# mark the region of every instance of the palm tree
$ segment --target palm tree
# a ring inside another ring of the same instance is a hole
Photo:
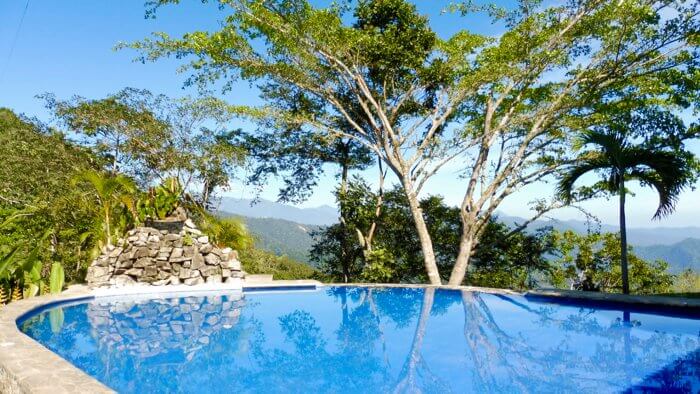
[[[575,147],[579,149],[588,146],[595,148],[581,153],[573,165],[566,169],[559,182],[557,189],[560,196],[567,202],[572,202],[574,191],[574,183],[582,176],[590,172],[595,172],[602,175],[602,180],[595,185],[595,190],[602,190],[619,196],[619,214],[621,249],[621,266],[623,293],[629,294],[625,205],[627,190],[625,186],[627,181],[639,181],[642,185],[654,188],[659,196],[659,205],[653,218],[658,219],[673,212],[679,193],[688,185],[690,168],[686,160],[675,152],[647,145],[633,143],[631,133],[624,127],[609,127],[585,131],[580,136]]]
[[[121,203],[124,203],[125,199],[137,191],[137,187],[131,179],[121,174],[114,176],[107,175],[101,172],[93,170],[87,170],[78,174],[74,179],[74,183],[84,182],[90,185],[92,194],[96,200],[102,211],[102,220],[104,220],[104,226],[107,245],[111,247],[111,240],[112,236],[111,229],[112,214],[114,207]]]

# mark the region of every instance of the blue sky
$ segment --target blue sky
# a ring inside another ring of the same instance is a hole
[[[134,41],[144,38],[154,31],[164,31],[174,35],[197,29],[216,29],[220,12],[212,5],[203,5],[198,1],[183,1],[180,6],[162,8],[155,20],[144,18],[143,0],[97,1],[77,1],[30,0],[24,21],[15,42],[15,37],[27,0],[1,0],[0,5],[0,106],[47,121],[51,118],[35,95],[50,91],[63,99],[75,94],[91,98],[102,97],[128,86],[147,89],[172,96],[196,95],[197,91],[182,89],[185,76],[177,73],[179,62],[167,59],[145,65],[133,62],[134,53],[129,51],[114,51],[112,47],[120,41]],[[630,226],[677,226],[700,225],[700,191],[689,191],[682,195],[675,214],[660,221],[650,221],[658,199],[651,191],[633,187],[636,195],[628,200],[628,221]],[[473,17],[467,19],[441,12],[448,0],[417,0],[417,5],[422,13],[430,15],[433,28],[444,37],[464,27],[484,34],[497,35],[500,30],[485,18]],[[534,185],[510,197],[499,210],[506,215],[528,216],[528,200],[551,195],[553,189],[548,185]],[[449,203],[457,204],[465,188],[454,172],[447,169],[432,180],[425,189],[431,193],[443,195]],[[330,167],[313,195],[303,206],[313,206],[334,203],[331,193],[336,184],[334,168]],[[587,203],[585,207],[607,223],[617,223],[617,207],[615,201],[598,200]],[[259,103],[256,90],[241,82],[234,90],[223,97],[233,103]],[[236,197],[250,197],[253,190],[236,181],[228,195]],[[549,215],[561,219],[581,218],[581,214],[571,208]],[[275,199],[278,184],[272,183],[263,193],[264,198]],[[368,170],[364,175],[374,179],[376,171]],[[696,152],[700,152],[700,142],[692,145]]]

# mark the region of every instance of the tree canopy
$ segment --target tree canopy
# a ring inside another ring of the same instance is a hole
[[[465,14],[487,10],[507,28],[497,39],[463,29],[449,37],[440,37],[431,29],[429,21],[407,0],[369,0],[318,7],[305,0],[221,0],[221,8],[229,10],[219,30],[190,32],[176,39],[162,32],[129,46],[142,52],[141,60],[150,61],[169,56],[191,59],[189,83],[206,88],[220,80],[228,90],[238,78],[258,84],[266,105],[240,111],[260,122],[281,129],[308,130],[331,140],[339,138],[353,139],[377,155],[397,178],[408,203],[420,244],[427,277],[434,284],[442,282],[429,229],[418,198],[428,180],[452,161],[461,164],[463,198],[459,208],[462,235],[449,283],[455,285],[463,283],[472,253],[491,218],[503,200],[522,187],[552,178],[572,157],[569,149],[571,132],[605,121],[603,108],[626,111],[652,104],[677,111],[697,105],[700,7],[696,1],[676,0],[611,1],[580,0],[543,6],[538,0],[521,0],[511,9],[472,6],[471,2],[454,5],[454,9]],[[535,201],[535,216],[562,205],[557,198]],[[177,0],[149,1],[151,16],[159,7]],[[301,109],[293,103],[306,103]]]

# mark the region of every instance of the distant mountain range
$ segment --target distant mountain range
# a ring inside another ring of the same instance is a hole
[[[638,246],[667,245],[671,245],[682,241],[689,238],[696,238],[700,240],[700,227],[655,227],[651,228],[627,228],[628,243]],[[607,224],[592,223],[589,225],[586,221],[572,220],[550,220],[538,220],[527,226],[531,229],[535,229],[550,226],[559,231],[571,230],[576,232],[583,233],[590,229],[595,231],[608,232],[618,232],[620,227]],[[524,223],[526,219],[518,217],[503,215],[498,215],[498,220],[511,225]]]
[[[634,247],[634,252],[639,256],[647,260],[662,259],[670,263],[669,270],[673,273],[678,273],[689,268],[700,273],[700,239],[694,238],[688,238],[677,243],[670,245],[660,245],[642,246]]]
[[[310,208],[300,208],[263,199],[256,202],[250,199],[241,199],[225,197],[220,201],[219,211],[254,218],[267,218],[282,219],[298,223],[313,225],[329,225],[338,221],[339,212],[337,208],[327,205]]]
[[[242,216],[251,232],[256,238],[258,247],[280,255],[286,255],[298,261],[309,263],[308,253],[313,243],[312,232],[320,228],[338,222],[338,213],[336,208],[326,205],[314,208],[300,208],[265,200],[251,206],[252,200],[228,198],[223,198],[220,209],[222,215]],[[690,268],[700,272],[700,227],[684,227],[680,228],[658,227],[656,228],[628,228],[628,238],[636,254],[647,260],[662,259],[670,263],[670,271],[677,273],[685,269]],[[590,225],[583,221],[573,220],[537,220],[528,227],[534,229],[550,226],[559,231],[571,230],[578,232],[587,232]],[[511,225],[522,223],[526,220],[519,217],[503,215],[498,215],[498,220]],[[591,230],[610,232],[618,231],[617,226],[593,223]]]

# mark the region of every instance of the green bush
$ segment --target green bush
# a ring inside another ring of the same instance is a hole
[[[277,256],[270,252],[252,248],[248,248],[239,252],[239,257],[244,271],[249,274],[272,274],[274,279],[279,280],[310,279],[322,279],[317,271],[308,265],[295,261],[285,256]]]

